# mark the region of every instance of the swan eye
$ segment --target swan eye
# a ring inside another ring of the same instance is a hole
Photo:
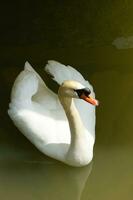
[[[85,88],[83,93],[87,96],[89,96],[91,94],[91,90],[89,88]]]
[[[84,88],[82,89],[78,89],[74,90],[78,95],[80,98],[82,94],[83,94],[88,97],[89,96],[91,92],[89,88]]]

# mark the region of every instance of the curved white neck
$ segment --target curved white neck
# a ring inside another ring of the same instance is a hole
[[[68,119],[71,135],[71,140],[69,148],[65,158],[66,162],[71,162],[72,165],[79,166],[80,164],[83,165],[88,163],[91,161],[93,154],[93,141],[91,141],[88,135],[88,132],[84,126],[78,111],[75,105],[73,98],[65,97],[59,95],[59,98],[62,105],[65,111],[66,115]]]

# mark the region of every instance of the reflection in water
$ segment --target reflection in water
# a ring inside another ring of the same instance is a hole
[[[118,49],[124,49],[133,48],[133,36],[128,36],[130,37],[125,38],[127,37],[119,37],[115,39],[112,43],[112,45],[113,45]]]
[[[9,199],[30,200],[38,199],[41,200],[67,200],[69,199],[80,200],[87,180],[90,174],[92,165],[82,168],[75,168],[66,166],[59,163],[47,163],[39,162],[41,163],[35,162],[5,162],[2,164],[1,162],[0,173],[0,199],[9,200]]]

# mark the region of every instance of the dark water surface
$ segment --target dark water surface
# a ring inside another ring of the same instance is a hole
[[[132,24],[133,18],[133,2],[124,0],[114,1],[110,0],[106,1],[91,0],[75,1],[54,1],[36,2],[23,0],[21,4],[17,0],[15,4],[11,2],[2,4],[3,8],[1,21],[0,60],[0,71],[1,79],[0,90],[1,94],[0,113],[0,198],[2,200],[65,200],[71,199],[76,200],[131,200],[133,196],[133,125],[132,119],[133,111],[133,36],[133,28]],[[28,60],[52,89],[57,91],[57,85],[50,81],[44,72],[43,68],[48,59],[54,59],[63,63],[71,65],[80,71],[93,85],[95,89],[96,95],[100,102],[100,105],[97,110],[96,141],[94,151],[94,157],[93,161],[89,166],[81,168],[75,168],[64,165],[41,154],[14,126],[7,114],[9,100],[11,88],[14,81],[19,72],[23,69],[24,62]]]

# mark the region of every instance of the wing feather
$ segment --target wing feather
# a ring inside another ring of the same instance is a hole
[[[53,78],[53,80],[57,82],[57,83],[61,85],[65,80],[74,80],[79,82],[86,87],[88,87],[91,91],[91,96],[94,97],[95,97],[95,93],[94,93],[92,85],[87,81],[84,78],[77,70],[70,66],[66,66],[56,61],[50,60],[46,66],[45,69],[45,71],[51,74]],[[87,103],[82,100],[75,99],[74,102],[75,100],[76,105],[82,119],[85,126],[91,133],[95,133],[94,126],[95,128],[95,107]],[[90,120],[89,117],[89,116],[92,116]]]

